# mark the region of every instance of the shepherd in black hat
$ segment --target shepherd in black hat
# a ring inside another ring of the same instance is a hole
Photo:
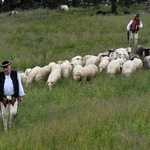
[[[130,44],[133,38],[134,40],[134,44],[136,45],[138,41],[138,37],[139,29],[143,27],[142,21],[139,19],[140,15],[139,14],[135,14],[134,17],[134,19],[129,22],[127,26],[127,33],[128,41]]]
[[[3,61],[1,65],[2,68],[6,67],[12,64],[8,61]]]
[[[15,119],[17,114],[18,104],[19,101],[22,101],[23,98],[21,98],[25,95],[24,90],[22,85],[20,76],[19,75],[16,71],[11,70],[11,62],[10,62],[6,60],[1,63],[1,68],[2,66],[3,70],[4,71],[0,72],[0,102],[1,106],[2,120],[4,131],[7,131],[8,129],[8,127],[13,127]]]
[[[139,14],[135,14],[134,16],[135,18],[139,18],[141,16]]]

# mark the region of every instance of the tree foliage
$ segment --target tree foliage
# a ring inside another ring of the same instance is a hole
[[[4,9],[5,7],[4,11],[8,11],[13,10],[17,8],[22,9],[28,9],[32,8],[34,9],[40,7],[46,8],[47,7],[52,9],[58,7],[58,6],[63,4],[72,5],[73,7],[86,6],[90,6],[92,4],[94,6],[95,6],[99,4],[110,3],[111,5],[111,11],[112,13],[116,13],[117,11],[117,6],[130,6],[135,2],[139,3],[144,2],[148,2],[148,0],[136,0],[138,1],[132,0],[100,0],[4,0],[4,5],[3,3]],[[0,0],[1,4],[3,0]],[[1,8],[2,6],[2,5],[0,5]]]

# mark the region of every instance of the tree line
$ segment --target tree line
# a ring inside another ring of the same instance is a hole
[[[45,9],[46,8],[48,8],[53,9],[58,7],[59,5],[64,4],[69,5],[67,6],[79,7],[79,6],[83,7],[87,7],[91,5],[96,6],[99,4],[107,4],[107,5],[111,4],[111,9],[112,13],[116,13],[117,11],[117,7],[118,5],[123,6],[130,6],[134,3],[136,2],[139,3],[143,2],[147,2],[149,0],[0,0],[0,6],[1,12],[5,12],[14,10],[15,9],[23,9],[21,10],[35,9],[41,7]]]

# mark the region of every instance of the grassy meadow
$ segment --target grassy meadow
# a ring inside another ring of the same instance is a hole
[[[118,75],[112,78],[104,73],[99,74],[96,78],[85,84],[80,85],[70,77],[62,80],[56,85],[52,91],[48,91],[45,81],[34,83],[30,87],[23,86],[26,94],[23,101],[19,105],[18,114],[15,127],[6,134],[0,128],[0,150],[90,150],[148,150],[150,146],[150,78],[149,71],[142,69],[130,78],[124,78]],[[133,18],[134,14],[114,16],[107,16],[95,15],[96,11],[91,9],[72,9],[66,13],[61,13],[54,10],[44,10],[40,9],[31,11],[25,11],[21,12],[16,16],[7,17],[5,13],[0,14],[0,62],[7,60],[11,61],[13,70],[23,71],[27,68],[31,68],[37,66],[45,66],[51,62],[55,62],[66,59],[68,60],[77,55],[83,56],[87,54],[97,55],[102,52],[112,49],[131,46],[133,53],[135,48],[133,44],[127,45],[126,27],[129,21]],[[150,22],[149,20],[150,14],[146,13],[142,13],[141,18],[144,26],[140,31],[138,44],[146,46],[150,46]]]

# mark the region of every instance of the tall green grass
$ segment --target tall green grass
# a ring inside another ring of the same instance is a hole
[[[114,150],[118,149],[123,150],[145,150],[149,149],[150,143],[150,124],[149,120],[150,116],[150,100],[149,92],[150,86],[150,76],[147,70],[142,69],[130,78],[123,78],[119,76],[111,78],[104,73],[97,75],[99,76],[86,84],[80,85],[70,77],[62,80],[56,84],[53,90],[49,91],[44,80],[38,83],[34,83],[29,87],[24,86],[26,95],[23,100],[19,105],[18,114],[15,127],[5,134],[1,128],[0,132],[1,136],[0,145],[0,149],[21,150],[56,150],[73,150],[77,149],[82,150]],[[69,60],[73,57],[77,55],[83,56],[87,54],[97,55],[111,48],[127,47],[131,46],[133,52],[136,46],[127,44],[126,29],[126,25],[133,17],[133,15],[123,16],[111,16],[89,15],[95,13],[95,10],[91,11],[75,9],[71,9],[69,13],[61,13],[53,10],[47,11],[39,9],[34,11],[28,11],[20,12],[16,17],[7,17],[5,13],[0,15],[0,62],[6,59],[12,61],[12,69],[19,70],[24,70],[38,65],[43,66],[51,62],[65,59]],[[146,46],[150,46],[150,31],[149,29],[150,23],[147,18],[149,18],[149,14],[143,13],[141,17],[144,27],[140,30],[139,39],[139,44]]]

